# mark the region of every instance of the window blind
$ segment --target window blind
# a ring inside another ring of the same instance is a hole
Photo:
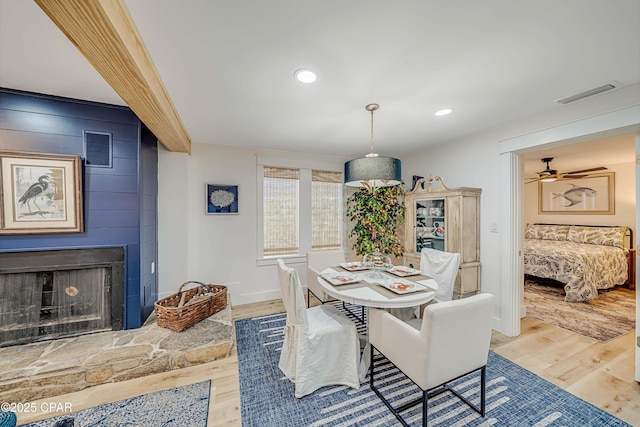
[[[312,250],[321,250],[338,249],[341,247],[342,189],[342,174],[338,172],[318,171],[312,170]]]
[[[299,199],[299,178],[300,174],[298,169],[264,166],[263,193],[263,250],[264,256],[271,256],[297,254],[299,250],[299,225],[298,221]]]

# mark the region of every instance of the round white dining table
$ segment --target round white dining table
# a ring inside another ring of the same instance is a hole
[[[318,276],[318,282],[327,294],[339,300],[367,307],[367,313],[370,307],[385,309],[403,309],[420,306],[432,300],[436,294],[437,284],[434,279],[423,276],[416,276],[404,277],[400,280],[407,280],[417,286],[424,288],[419,291],[396,295],[390,290],[382,286],[383,281],[398,281],[399,277],[380,271],[381,277],[371,277],[372,271],[368,270],[348,273],[355,276],[359,281],[355,283],[335,285],[321,277],[326,274],[343,272],[342,267],[324,269]],[[370,363],[370,354],[368,337],[362,337],[365,344],[359,366],[359,377],[361,382],[365,381]],[[410,279],[414,277],[416,281]]]
[[[323,278],[322,275],[334,272],[340,272],[340,267],[335,268],[328,268],[322,271],[318,277],[318,282],[327,294],[339,300],[362,306],[381,308],[403,308],[419,306],[432,300],[436,294],[435,290],[438,286],[434,279],[430,278],[414,281],[412,280],[411,276],[402,278],[402,280],[409,280],[425,290],[417,292],[412,292],[393,296],[393,292],[384,288],[381,292],[375,289],[382,281],[392,281],[398,279],[398,277],[386,272],[381,272],[383,278],[374,278],[370,276],[371,271],[352,272],[348,273],[357,277],[361,281],[353,284],[337,285],[333,285]]]

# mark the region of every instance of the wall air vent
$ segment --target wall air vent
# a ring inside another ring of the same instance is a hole
[[[112,168],[112,133],[84,130],[84,154],[86,166]]]
[[[616,88],[616,86],[612,84],[607,84],[577,94],[560,99],[557,99],[555,102],[566,104],[572,103],[576,101],[602,93]]]

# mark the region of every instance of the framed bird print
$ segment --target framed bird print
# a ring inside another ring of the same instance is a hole
[[[614,172],[587,175],[580,178],[559,178],[555,181],[549,182],[539,181],[539,214],[589,214],[594,215],[615,213],[615,193]]]
[[[57,233],[74,233],[83,232],[81,165],[81,158],[77,155],[70,155],[20,152],[0,151],[0,234],[34,234]]]

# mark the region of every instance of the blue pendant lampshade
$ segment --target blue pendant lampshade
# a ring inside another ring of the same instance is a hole
[[[377,156],[379,157],[367,157],[351,160],[345,163],[344,168],[344,182],[346,186],[355,187],[371,187],[375,188],[398,185],[402,182],[401,173],[401,161],[395,158]]]
[[[402,180],[401,161],[395,158],[380,156],[374,151],[373,140],[373,113],[379,108],[379,104],[369,104],[364,108],[371,113],[371,142],[370,153],[364,157],[348,161],[344,166],[344,185],[352,187],[364,187],[369,189],[396,185],[400,184]]]

